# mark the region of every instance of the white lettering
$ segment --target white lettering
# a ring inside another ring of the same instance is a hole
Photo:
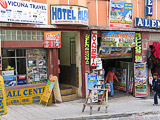
[[[143,26],[143,23],[141,18],[138,19],[138,24],[137,25],[139,26]]]

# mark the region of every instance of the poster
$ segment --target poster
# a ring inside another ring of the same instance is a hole
[[[100,47],[99,50],[98,57],[118,57],[125,56],[129,58],[130,57],[131,59],[132,55],[132,48],[120,47]]]
[[[61,32],[59,31],[45,31],[44,34],[44,48],[61,48]]]
[[[11,75],[9,76],[3,76],[4,83],[6,87],[11,86],[16,86],[16,75]]]
[[[142,62],[142,44],[141,39],[142,41],[141,37],[141,33],[135,33],[135,62]]]
[[[148,93],[147,80],[147,72],[146,63],[135,63],[134,66],[134,71],[135,85],[135,96],[138,97],[147,97]]]
[[[89,64],[89,48],[90,46],[89,45],[90,35],[85,35],[85,63],[88,64]]]
[[[6,114],[7,112],[6,98],[5,86],[4,83],[3,78],[4,77],[0,76],[0,116]]]
[[[52,92],[52,90],[54,86],[55,82],[57,82],[57,77],[55,76],[50,75],[49,78],[49,80],[47,82],[44,93],[42,96],[41,101],[46,102],[44,103],[48,103],[48,101]]]
[[[104,31],[102,32],[101,33],[101,38],[102,38],[101,42],[101,46],[104,47],[134,47],[135,45],[134,38],[135,40],[135,32],[110,32]]]
[[[28,75],[27,73],[28,83],[30,82],[34,82],[34,73],[29,73]]]
[[[2,76],[7,76],[14,75],[14,70],[10,70],[6,71],[2,71]]]
[[[130,3],[118,1],[110,1],[110,11],[109,22],[109,26],[112,27],[120,27],[131,28],[132,26],[132,21],[133,7],[133,3]]]
[[[92,33],[91,38],[91,66],[96,66],[96,62],[97,50],[97,31],[92,31],[91,35]]]
[[[38,73],[34,73],[34,81],[40,81],[40,74]]]
[[[120,69],[116,69],[116,75],[120,83],[115,82],[115,87],[119,90],[126,91],[126,85],[127,73],[127,69],[122,69],[118,68]]]
[[[88,73],[88,89],[96,88],[95,87],[96,84],[97,86],[97,73]]]
[[[32,2],[16,0],[1,0],[1,10],[0,19],[1,17],[0,21],[2,22],[6,22],[13,23],[11,22],[19,23],[23,23],[40,24],[48,24],[48,5],[46,4]]]

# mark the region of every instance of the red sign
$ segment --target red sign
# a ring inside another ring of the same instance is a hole
[[[91,66],[96,66],[96,62],[97,48],[97,31],[92,31],[91,40]]]
[[[44,48],[61,48],[61,32],[59,31],[45,31],[44,34]]]

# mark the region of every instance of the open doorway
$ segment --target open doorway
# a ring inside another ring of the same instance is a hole
[[[79,70],[78,72],[77,57],[78,57],[77,50],[78,52],[77,47],[80,46],[79,41],[78,43],[79,39],[79,38],[76,37],[78,32],[69,31],[66,31],[62,32],[62,37],[61,35],[62,41],[62,45],[60,49],[59,50],[60,69],[60,73],[59,75],[60,81],[59,79],[61,85],[62,84],[66,84],[76,86],[78,86],[78,79],[79,79],[77,74],[78,74]]]

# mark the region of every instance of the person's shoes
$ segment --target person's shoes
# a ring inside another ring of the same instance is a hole
[[[158,104],[153,104],[153,106],[158,106]]]

